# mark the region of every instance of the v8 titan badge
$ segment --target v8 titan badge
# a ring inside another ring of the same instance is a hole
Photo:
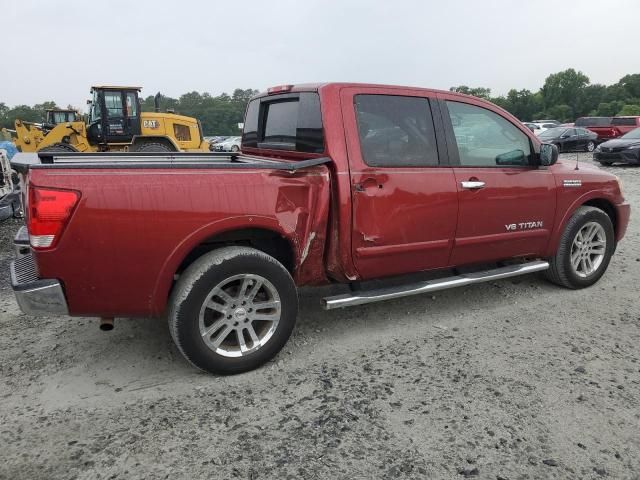
[[[143,127],[146,128],[152,129],[156,129],[160,127],[160,124],[158,120],[143,120]]]
[[[532,221],[528,222],[514,223],[505,225],[506,231],[527,230],[534,229],[543,227],[543,221]]]

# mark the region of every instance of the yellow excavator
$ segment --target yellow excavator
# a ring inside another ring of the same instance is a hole
[[[168,152],[175,151],[198,152],[209,152],[209,143],[204,140],[201,125],[197,119],[180,115],[170,112],[159,112],[159,92],[155,97],[155,112],[142,112],[139,96],[140,87],[107,86],[95,86],[91,88],[92,100],[88,101],[89,113],[86,123],[78,117],[77,112],[59,109],[48,111],[46,123],[38,123],[15,121],[14,140],[17,148],[23,152],[47,151],[72,152],[129,151],[136,152]]]

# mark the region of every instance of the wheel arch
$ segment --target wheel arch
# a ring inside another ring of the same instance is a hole
[[[251,219],[235,218],[209,225],[192,234],[176,247],[163,266],[157,281],[151,301],[152,310],[157,313],[161,313],[164,309],[178,275],[197,259],[206,253],[224,246],[236,245],[249,246],[270,255],[283,264],[293,277],[296,266],[297,255],[294,243],[279,227],[272,219],[252,216]],[[253,223],[251,227],[246,226]]]
[[[548,252],[548,256],[555,254],[562,234],[568,221],[574,214],[579,207],[584,206],[591,206],[599,209],[605,212],[611,220],[613,226],[615,238],[618,238],[619,221],[617,211],[615,207],[614,202],[607,198],[598,196],[597,192],[590,192],[578,199],[574,202],[554,229],[554,233],[550,242]]]

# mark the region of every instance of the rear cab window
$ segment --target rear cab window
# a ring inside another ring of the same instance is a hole
[[[323,127],[319,95],[315,92],[295,92],[285,94],[264,96],[251,100],[246,111],[242,140],[242,149],[251,148],[267,150],[277,150],[307,153],[323,153],[325,149]]]
[[[611,125],[618,126],[635,126],[638,122],[638,118],[634,117],[614,117],[611,122]]]

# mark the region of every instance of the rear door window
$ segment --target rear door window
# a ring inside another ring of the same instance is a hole
[[[438,157],[434,127],[429,100],[425,98],[387,95],[373,95],[363,94],[355,96],[355,105],[362,158],[367,165],[385,167],[434,166],[438,165]]]
[[[324,149],[324,138],[319,96],[314,91],[261,97],[250,101],[246,111],[242,141],[243,148],[254,148],[278,150],[284,150],[313,153],[322,153]]]

